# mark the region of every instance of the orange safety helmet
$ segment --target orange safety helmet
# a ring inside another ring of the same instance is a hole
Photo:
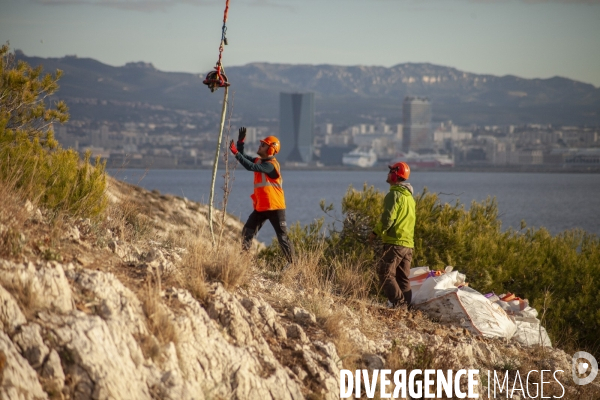
[[[280,150],[280,142],[278,138],[274,136],[269,136],[264,139],[260,140],[261,143],[264,143],[269,146],[269,149],[267,154],[270,156],[277,154]]]
[[[391,183],[395,183],[404,181],[409,179],[410,173],[410,169],[407,163],[403,162],[399,162],[387,167],[390,169],[389,174],[391,174]]]

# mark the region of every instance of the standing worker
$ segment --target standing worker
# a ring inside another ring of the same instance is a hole
[[[274,136],[269,136],[261,140],[257,153],[259,157],[255,158],[244,154],[244,142],[246,135],[246,128],[242,126],[239,130],[237,145],[231,140],[229,147],[237,160],[246,170],[254,172],[254,191],[251,196],[254,210],[250,215],[242,230],[243,240],[243,249],[248,250],[251,246],[252,240],[257,234],[266,220],[269,220],[275,231],[282,251],[288,262],[287,267],[293,262],[294,248],[287,235],[284,192],[282,188],[282,180],[279,163],[274,156],[280,151],[280,141]]]
[[[378,273],[381,286],[388,299],[388,306],[395,307],[403,304],[410,305],[412,294],[409,277],[414,245],[414,229],[416,218],[415,201],[412,195],[413,189],[410,183],[406,182],[410,174],[410,168],[404,161],[389,166],[389,171],[386,182],[390,184],[390,190],[384,199],[384,209],[381,219],[369,237],[371,242],[376,236],[382,237],[383,245],[383,254],[378,265]]]

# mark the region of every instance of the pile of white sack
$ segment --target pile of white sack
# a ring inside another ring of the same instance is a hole
[[[414,307],[426,313],[431,318],[440,322],[460,326],[475,334],[487,337],[499,337],[514,340],[526,346],[539,345],[551,347],[551,342],[544,327],[540,323],[537,311],[529,305],[527,300],[520,299],[509,293],[498,296],[493,293],[484,295],[469,287],[465,280],[465,275],[453,270],[453,267],[446,267],[445,271],[430,271],[428,267],[411,268],[410,276],[412,292],[412,303]]]

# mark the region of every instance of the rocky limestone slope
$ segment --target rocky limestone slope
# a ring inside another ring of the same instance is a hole
[[[0,265],[0,399],[339,399],[340,369],[419,368],[464,369],[497,370],[545,369],[565,371],[562,381],[569,380],[571,356],[558,349],[524,348],[516,343],[475,337],[459,328],[437,324],[418,313],[404,309],[390,310],[371,302],[340,298],[321,290],[291,284],[278,273],[244,257],[250,276],[240,287],[227,287],[226,280],[207,280],[194,291],[193,276],[179,274],[189,261],[190,248],[179,247],[176,238],[190,235],[209,247],[206,206],[179,197],[169,196],[110,180],[111,211],[105,221],[64,219],[60,224],[45,211],[13,199],[0,212],[0,233],[3,238]],[[228,216],[223,225],[222,241],[237,248],[242,223]],[[567,384],[565,398],[582,398],[582,388]],[[485,398],[486,381],[479,383],[481,398]],[[559,386],[549,390],[560,395]]]

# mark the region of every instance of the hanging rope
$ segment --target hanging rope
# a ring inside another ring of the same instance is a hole
[[[229,5],[229,0],[226,0],[226,4],[224,13],[222,31],[222,35],[220,44],[219,49],[219,55],[218,60],[214,68],[215,70],[208,73],[203,83],[207,85],[212,92],[216,91],[220,87],[226,87],[230,85],[227,80],[221,61],[224,48],[224,46],[228,44],[226,36],[227,26],[226,28],[226,23],[228,15]]]
[[[213,207],[214,191],[221,144],[224,127],[227,108],[228,94],[228,88],[230,84],[227,80],[222,64],[222,55],[225,45],[227,45],[226,31],[227,29],[226,25],[228,14],[230,0],[226,0],[226,4],[223,18],[222,35],[219,50],[219,56],[214,70],[208,73],[203,83],[207,85],[212,92],[216,91],[219,87],[224,87],[224,97],[222,107],[221,118],[219,132],[213,166],[211,185],[209,200],[209,224],[213,247],[216,245],[213,224]]]

